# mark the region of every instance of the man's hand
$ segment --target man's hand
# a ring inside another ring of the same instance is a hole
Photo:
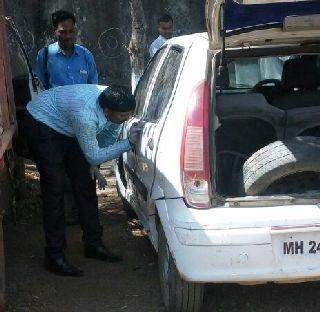
[[[131,144],[137,144],[140,138],[140,134],[145,124],[145,122],[139,121],[141,122],[136,122],[132,124],[130,129],[128,138]]]
[[[91,166],[90,169],[90,173],[91,177],[93,180],[97,180],[98,186],[98,187],[101,191],[102,189],[104,190],[107,185],[107,181],[106,180],[101,173],[98,167],[94,166]]]

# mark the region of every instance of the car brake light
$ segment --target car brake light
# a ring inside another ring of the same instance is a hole
[[[182,141],[181,156],[180,162],[181,164],[181,177],[185,199],[188,205],[197,208],[210,208],[210,202],[211,188],[210,177],[209,154],[209,121],[208,117],[209,111],[209,86],[207,82],[203,80],[192,92],[186,115]]]

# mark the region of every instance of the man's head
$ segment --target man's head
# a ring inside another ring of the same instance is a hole
[[[158,30],[159,34],[163,36],[164,38],[168,39],[172,38],[173,34],[173,18],[168,14],[164,14],[160,16],[158,20]]]
[[[76,20],[75,15],[71,13],[63,10],[55,11],[52,15],[52,23],[54,28],[55,34],[60,46],[62,50],[68,50],[72,49],[75,42],[76,36],[76,26],[75,28]]]
[[[129,119],[131,115],[135,108],[136,104],[135,100],[128,88],[121,86],[115,85],[111,85],[104,90],[99,96],[99,103],[101,107],[104,111],[110,121],[114,123],[120,124]]]

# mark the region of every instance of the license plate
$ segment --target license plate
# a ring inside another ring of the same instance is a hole
[[[308,253],[309,254],[315,254],[320,253],[320,242],[312,240],[306,241],[301,240],[299,241],[284,241],[283,244],[283,248],[282,250],[284,255],[295,255]]]
[[[272,238],[273,252],[275,257],[280,263],[285,264],[299,264],[295,261],[304,261],[303,263],[307,265],[312,265],[316,264],[319,265],[320,257],[320,233],[319,229],[309,231],[305,228],[303,232],[287,232],[281,233],[281,231],[277,231],[272,233]]]

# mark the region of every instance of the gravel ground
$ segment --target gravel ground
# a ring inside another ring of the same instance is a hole
[[[96,260],[84,258],[82,254],[81,233],[79,226],[67,227],[68,248],[66,252],[67,256],[74,264],[78,265],[86,272],[82,278],[62,277],[56,276],[47,272],[43,269],[43,249],[44,243],[41,222],[41,217],[38,174],[33,165],[29,164],[26,168],[28,196],[26,200],[18,203],[16,207],[16,224],[5,226],[6,272],[7,298],[6,312],[114,312],[118,311],[137,312],[159,312],[164,310],[161,305],[156,255],[147,237],[139,224],[138,220],[127,218],[123,211],[121,202],[117,196],[115,188],[115,181],[108,165],[103,170],[109,184],[107,190],[98,192],[101,221],[104,227],[104,240],[112,250],[124,256],[124,262],[115,264],[105,263]],[[210,285],[205,288],[205,301],[203,312],[221,311],[226,312],[292,312],[301,311],[316,312],[320,311],[320,283],[310,283],[283,285],[270,284],[258,286],[220,285]]]

